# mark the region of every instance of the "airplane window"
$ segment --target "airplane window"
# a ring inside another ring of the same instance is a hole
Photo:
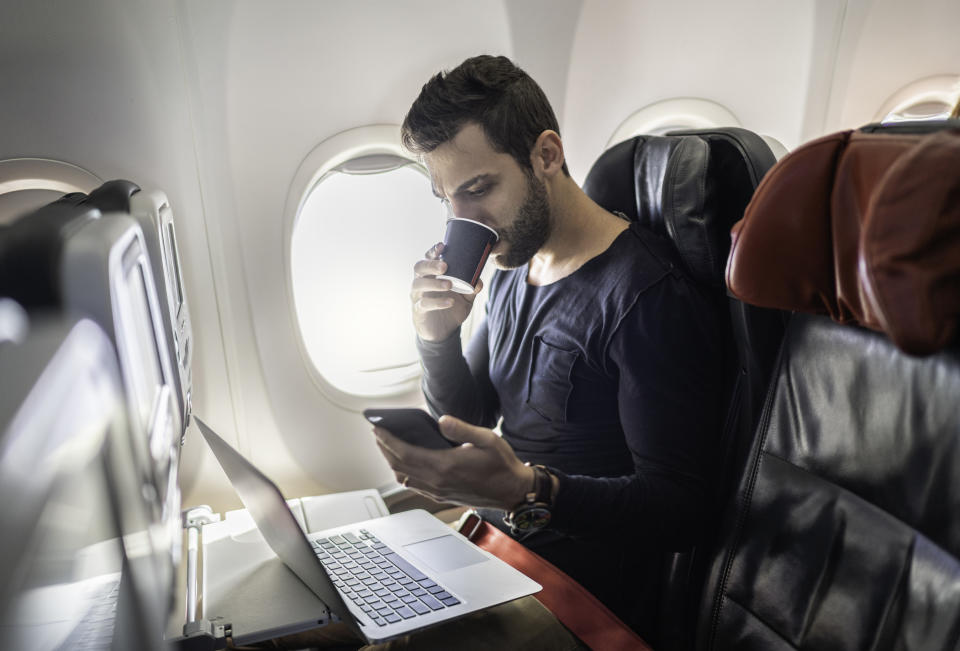
[[[916,102],[903,107],[889,113],[883,118],[882,122],[892,122],[926,120],[939,120],[947,118],[953,106],[947,102],[934,99],[930,99],[922,98]]]
[[[663,135],[671,131],[683,129],[697,129],[715,127],[741,126],[740,122],[730,110],[716,102],[699,98],[675,98],[660,101],[637,110],[621,123],[607,143],[606,148],[638,135]]]
[[[293,294],[298,324],[308,356],[322,378],[338,390],[354,395],[371,396],[395,394],[415,387],[420,372],[408,299],[415,260],[420,260],[428,247],[443,238],[444,212],[430,190],[430,181],[424,169],[409,159],[389,153],[356,156],[324,174],[307,193],[293,230],[290,257]]]
[[[86,170],[75,165],[59,161],[35,158],[14,158],[0,161],[0,224],[11,222],[18,217],[72,192],[89,192],[102,183],[100,179]]]
[[[906,121],[939,120],[947,118],[960,95],[960,78],[952,75],[939,75],[922,79],[907,85],[892,95],[877,114],[876,119],[883,123]]]

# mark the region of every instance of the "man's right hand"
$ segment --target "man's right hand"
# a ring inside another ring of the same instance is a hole
[[[423,341],[442,341],[451,335],[466,319],[469,314],[476,296],[482,288],[482,281],[479,281],[473,294],[460,294],[451,290],[451,281],[444,279],[439,279],[435,276],[445,273],[448,264],[439,258],[444,244],[438,243],[427,252],[424,259],[416,263],[414,267],[415,276],[410,293],[415,330]]]

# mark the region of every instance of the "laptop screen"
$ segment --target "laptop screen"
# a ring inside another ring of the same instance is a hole
[[[201,419],[194,417],[198,426],[264,538],[279,558],[326,604],[328,608],[342,620],[356,627],[355,621],[316,556],[309,542],[277,486],[205,424]]]

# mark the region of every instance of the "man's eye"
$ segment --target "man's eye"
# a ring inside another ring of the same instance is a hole
[[[489,189],[488,186],[482,186],[471,190],[467,193],[472,197],[480,197],[485,195]]]

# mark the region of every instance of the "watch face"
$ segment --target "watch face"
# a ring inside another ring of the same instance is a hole
[[[521,531],[532,531],[541,529],[545,527],[549,524],[551,517],[551,512],[548,508],[537,506],[532,506],[519,509],[513,514],[512,522],[512,526]]]

